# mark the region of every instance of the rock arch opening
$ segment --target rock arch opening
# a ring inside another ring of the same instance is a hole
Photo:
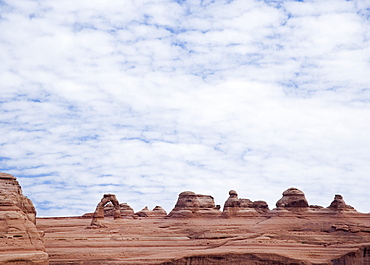
[[[113,215],[114,219],[121,219],[120,207],[119,202],[115,195],[113,194],[104,194],[102,199],[101,200],[98,204],[93,215],[92,221],[91,224],[93,226],[105,226],[100,223],[104,220],[104,206],[109,203],[112,203],[114,208],[114,213]]]

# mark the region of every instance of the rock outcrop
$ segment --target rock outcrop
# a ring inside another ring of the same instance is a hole
[[[122,219],[121,215],[119,202],[114,194],[104,194],[102,199],[101,200],[98,204],[92,218],[91,226],[104,227],[104,225],[102,222],[104,219],[105,212],[104,211],[104,206],[110,202],[113,206],[113,215],[114,219]]]
[[[174,208],[168,215],[168,217],[182,218],[203,217],[211,217],[220,216],[221,214],[219,205],[215,205],[214,198],[209,195],[204,195],[196,194],[190,191],[187,191],[180,193],[176,204]]]
[[[266,202],[238,198],[238,193],[232,189],[229,193],[230,197],[226,200],[222,215],[212,196],[185,192],[180,193],[176,205],[168,216],[173,218],[164,218],[165,212],[159,205],[150,211],[147,207],[121,222],[106,218],[103,223],[102,216],[122,216],[122,208],[115,196],[111,194],[105,195],[99,204],[94,216],[99,219],[97,225],[87,227],[89,220],[82,218],[46,218],[38,219],[38,227],[46,233],[45,239],[52,264],[190,264],[198,265],[219,264],[253,264],[306,265],[310,264],[331,265],[363,265],[370,264],[370,214],[363,214],[356,211],[344,202],[342,196],[336,195],[331,205],[326,208],[319,206],[309,206],[303,192],[295,188],[291,188],[283,192],[283,196],[277,203],[277,208],[269,210]],[[106,227],[102,229],[89,230],[84,228],[99,228]]]
[[[275,204],[279,208],[285,208],[292,209],[297,208],[295,209],[303,208],[307,208],[310,206],[309,205],[306,198],[305,199],[305,194],[300,190],[296,188],[290,188],[288,189],[282,193],[283,197]]]
[[[134,211],[132,207],[131,207],[126,203],[121,203],[120,205],[119,203],[119,208],[121,216],[125,218],[130,217],[134,214]],[[113,203],[108,203],[108,204],[104,206],[104,216],[107,217],[114,217],[115,211],[115,205],[114,207]]]
[[[167,212],[160,206],[155,206],[152,211],[154,212],[156,216],[166,216],[167,214]]]
[[[131,206],[126,203],[122,203],[119,205],[121,216],[125,218],[130,217],[134,214],[134,210]]]
[[[337,194],[334,199],[331,203],[329,207],[328,208],[332,210],[340,211],[344,211],[348,210],[351,211],[355,211],[354,207],[351,206],[346,204],[342,196]]]
[[[268,205],[265,201],[254,201],[254,202],[248,199],[239,199],[238,196],[237,192],[233,190],[229,190],[229,197],[226,201],[224,205],[222,216],[227,218],[232,217],[241,217],[254,216],[260,213],[265,213],[269,210]]]
[[[261,253],[256,254],[250,253],[229,253],[225,253],[213,254],[202,254],[175,259],[171,261],[158,264],[161,265],[183,265],[188,264],[201,265],[205,264],[220,265],[230,264],[251,265],[257,265],[261,264],[266,265],[307,265],[308,263],[299,260],[286,257],[282,255]]]
[[[283,265],[368,265],[370,261],[370,219],[368,214],[354,213],[330,214],[307,211],[298,212],[292,211],[286,214],[270,214],[253,217],[241,218],[151,218],[127,219],[122,222],[116,222],[111,219],[106,220],[107,229],[85,230],[88,220],[82,218],[50,219],[42,219],[37,222],[39,226],[46,234],[45,239],[47,248],[51,257],[51,264],[93,264],[97,265],[114,264],[181,264],[208,265],[212,264]]]
[[[126,203],[122,203],[120,204],[119,205],[120,213],[122,218],[132,218],[134,214],[134,212],[133,208]],[[115,208],[113,204],[110,202],[104,206],[104,217],[113,217],[115,212]],[[94,214],[95,213],[86,213],[81,217],[86,218],[92,218]]]
[[[44,252],[45,248],[42,238],[35,225],[35,209],[31,201],[23,195],[20,185],[14,176],[0,172],[0,264],[48,264],[48,255]]]
[[[140,211],[134,214],[134,218],[141,217],[164,217],[168,214],[167,213],[161,206],[157,206],[152,209],[154,210],[149,210],[147,206]]]
[[[11,201],[24,212],[27,217],[31,222],[36,223],[36,211],[34,206],[31,200],[22,194],[22,189],[15,177],[9,174],[5,173],[0,173],[0,199],[6,198],[6,199]]]

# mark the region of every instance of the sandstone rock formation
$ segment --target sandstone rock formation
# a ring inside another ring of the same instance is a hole
[[[147,206],[140,211],[134,214],[134,217],[165,217],[167,214],[165,210],[160,206],[157,206],[152,209],[154,210],[149,210]]]
[[[283,196],[275,205],[279,208],[305,208],[309,207],[307,200],[304,193],[300,190],[296,188],[290,188],[283,192]]]
[[[132,216],[134,213],[134,209],[126,203],[122,203],[119,205],[121,216],[124,217],[132,217]]]
[[[351,206],[346,204],[342,196],[337,194],[334,199],[331,203],[329,207],[328,208],[332,210],[343,211],[347,210],[351,211],[355,211],[355,209]]]
[[[4,173],[0,173],[0,199],[6,198],[8,200],[14,202],[16,206],[20,208],[25,214],[30,221],[34,223],[36,222],[36,211],[33,205],[32,201],[22,194],[22,190],[18,182],[15,177],[9,174]]]
[[[102,199],[101,200],[98,204],[92,218],[91,226],[104,227],[104,225],[102,222],[104,219],[104,206],[109,203],[109,202],[113,204],[113,215],[114,219],[122,219],[121,215],[119,202],[114,194],[104,194]]]
[[[234,264],[247,265],[307,265],[307,263],[299,260],[286,257],[283,255],[268,253],[269,254],[261,253],[209,253],[205,253],[192,256],[188,256],[159,264],[160,265],[186,265],[188,264],[203,265],[209,264],[216,265]]]
[[[190,191],[187,191],[180,193],[176,204],[174,208],[168,215],[168,217],[182,218],[201,217],[217,217],[221,215],[220,208],[219,204],[216,207],[213,196],[208,195],[204,195],[196,194]]]
[[[120,203],[119,206],[120,213],[122,217],[132,217],[132,216],[134,213],[134,211],[132,207],[131,207],[126,203]],[[115,209],[115,205],[114,207],[113,203],[109,203],[104,206],[104,216],[107,217],[114,217]]]
[[[222,216],[223,217],[241,217],[254,216],[258,214],[259,213],[266,213],[269,209],[267,203],[264,201],[254,201],[254,202],[248,199],[239,199],[238,196],[237,192],[233,190],[229,190],[229,197],[226,201],[224,205]]]
[[[154,212],[156,216],[166,216],[167,214],[167,212],[160,206],[155,206],[152,211]]]
[[[22,190],[15,177],[11,175],[3,173],[0,173],[0,264],[48,264],[48,255],[44,252],[45,248],[41,236],[37,230],[35,224],[35,210],[31,201],[22,194]]]
[[[134,212],[133,208],[126,203],[122,203],[120,204],[119,205],[120,211],[122,218],[132,218],[134,214]],[[113,204],[109,202],[104,207],[104,217],[112,217],[114,216],[115,208]],[[86,218],[92,218],[94,214],[95,213],[86,213],[81,217]]]
[[[295,188],[291,188],[283,192],[283,196],[276,204],[277,208],[269,210],[266,202],[246,199],[239,199],[236,191],[231,190],[221,213],[212,196],[196,194],[188,191],[180,193],[176,205],[168,216],[177,218],[164,218],[167,212],[158,205],[152,211],[146,207],[135,214],[130,206],[119,203],[115,195],[105,194],[92,215],[93,219],[89,227],[98,229],[86,229],[90,221],[84,218],[73,217],[57,218],[38,218],[37,223],[40,230],[45,231],[45,241],[51,264],[156,264],[168,265],[193,264],[215,265],[232,264],[249,265],[253,264],[306,265],[370,265],[370,215],[357,212],[353,207],[346,204],[341,195],[336,195],[329,207],[309,206],[303,192]],[[0,264],[26,265],[31,264],[48,265],[48,255],[44,250],[44,243],[32,220],[32,202],[24,198],[18,183],[12,175],[0,174],[0,199]],[[147,217],[148,218],[128,218],[121,222],[108,218],[103,221],[105,215],[119,220],[124,216]],[[240,217],[238,218],[218,218],[220,217]]]
[[[122,222],[117,222],[108,217],[106,221],[106,228],[96,229],[85,229],[90,220],[79,218],[67,218],[37,219],[39,229],[45,231],[45,243],[51,258],[51,264],[70,264],[93,265],[123,264],[127,265],[138,264],[166,264],[223,265],[227,264],[252,265],[368,265],[370,261],[370,219],[368,214],[354,213],[329,214],[307,210],[299,212],[292,211],[287,214],[271,214],[271,210],[265,215],[243,218],[151,218],[127,219]]]

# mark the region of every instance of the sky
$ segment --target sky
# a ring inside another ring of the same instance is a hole
[[[139,0],[86,0],[74,1],[0,0],[0,171],[16,176],[25,194],[33,201],[39,216],[74,216],[93,211],[104,193],[114,193],[121,203],[126,202],[136,211],[160,205],[169,211],[173,208],[180,192],[189,190],[199,194],[212,195],[216,204],[223,205],[231,189],[237,190],[240,198],[267,201],[271,210],[285,189],[295,187],[304,191],[309,204],[328,207],[336,194],[342,194],[346,202],[362,212],[370,212],[370,0],[300,0]]]

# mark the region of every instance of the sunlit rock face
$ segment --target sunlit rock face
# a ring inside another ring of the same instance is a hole
[[[120,212],[122,217],[130,217],[134,214],[134,210],[131,206],[126,203],[122,203],[118,206],[120,206]]]
[[[146,217],[144,218],[151,217],[164,217],[168,214],[167,213],[161,206],[157,206],[150,210],[149,211],[148,207],[145,207],[140,211],[134,214],[134,218],[141,217]]]
[[[221,215],[220,206],[215,204],[213,196],[207,195],[196,194],[190,191],[186,191],[181,193],[180,193],[176,204],[174,208],[168,215],[168,217],[186,218],[197,217],[213,217]]]
[[[120,213],[122,218],[132,218],[134,214],[134,210],[131,206],[126,203],[120,203],[119,206]],[[115,212],[116,210],[114,205],[110,202],[109,202],[105,205],[104,206],[104,217],[114,217]],[[86,218],[92,218],[94,214],[95,213],[86,213],[81,217]]]
[[[167,212],[160,206],[155,206],[152,211],[153,211],[154,215],[157,216],[166,216],[167,214]]]
[[[133,208],[126,203],[120,203],[119,206],[120,213],[122,217],[133,217],[131,216],[135,213],[134,212]],[[104,216],[107,217],[112,217],[114,216],[115,208],[113,204],[112,203],[108,203],[108,204],[104,206]]]
[[[12,201],[16,206],[20,208],[31,222],[36,223],[36,211],[32,201],[22,194],[22,189],[15,177],[9,174],[4,173],[0,173],[0,200],[4,200],[4,199]]]
[[[12,246],[8,245],[8,250],[12,250],[14,245],[15,248],[19,248],[23,250],[38,250],[43,251],[44,247],[43,242],[39,233],[38,232],[34,223],[29,220],[27,216],[13,201],[9,200],[3,200],[3,198],[0,202],[0,240],[7,242],[13,242]]]
[[[342,196],[337,194],[336,196],[335,194],[334,200],[333,200],[328,208],[331,210],[342,211],[356,211],[353,207],[345,203],[345,202]]]
[[[277,207],[280,208],[307,208],[309,207],[309,205],[306,198],[305,199],[305,194],[300,190],[296,188],[290,188],[283,192],[283,196],[276,204]]]
[[[234,190],[230,190],[229,193],[229,197],[226,201],[224,205],[222,216],[223,217],[227,218],[232,217],[241,217],[254,216],[260,214],[266,213],[269,210],[268,205],[265,201],[252,201],[248,199],[239,199],[238,196],[237,192]]]
[[[48,256],[44,251],[45,249],[43,240],[35,225],[35,209],[31,201],[23,195],[20,185],[14,176],[0,172],[0,257],[0,264],[48,264]]]
[[[106,204],[111,203],[113,206],[113,215],[114,219],[122,219],[121,215],[119,202],[115,195],[113,194],[104,194],[103,197],[100,202],[99,202],[93,215],[91,225],[94,226],[101,227],[105,227],[105,225],[101,222],[104,221],[104,218],[105,215],[104,208]]]
[[[25,212],[12,201],[2,195],[0,202],[0,264],[26,265],[31,264],[48,264],[49,256],[45,253],[43,239],[50,257],[50,264],[110,264],[114,263],[121,264],[212,264],[216,265],[231,264],[279,264],[283,265],[302,264],[342,265],[347,264],[365,265],[370,263],[370,220],[368,214],[361,214],[345,203],[342,195],[336,195],[329,207],[309,206],[303,192],[295,188],[290,188],[284,192],[275,209],[270,211],[266,202],[239,198],[237,191],[231,190],[221,213],[212,196],[199,194],[189,191],[180,193],[176,205],[168,216],[162,207],[158,206],[151,210],[146,207],[134,214],[132,208],[126,204],[120,204],[115,194],[105,194],[90,217],[94,219],[89,227],[91,221],[80,217],[56,218],[37,218],[38,227],[46,237],[41,238],[33,222],[29,220]],[[122,219],[123,211],[127,211],[131,218]],[[5,177],[13,182],[15,177]]]

